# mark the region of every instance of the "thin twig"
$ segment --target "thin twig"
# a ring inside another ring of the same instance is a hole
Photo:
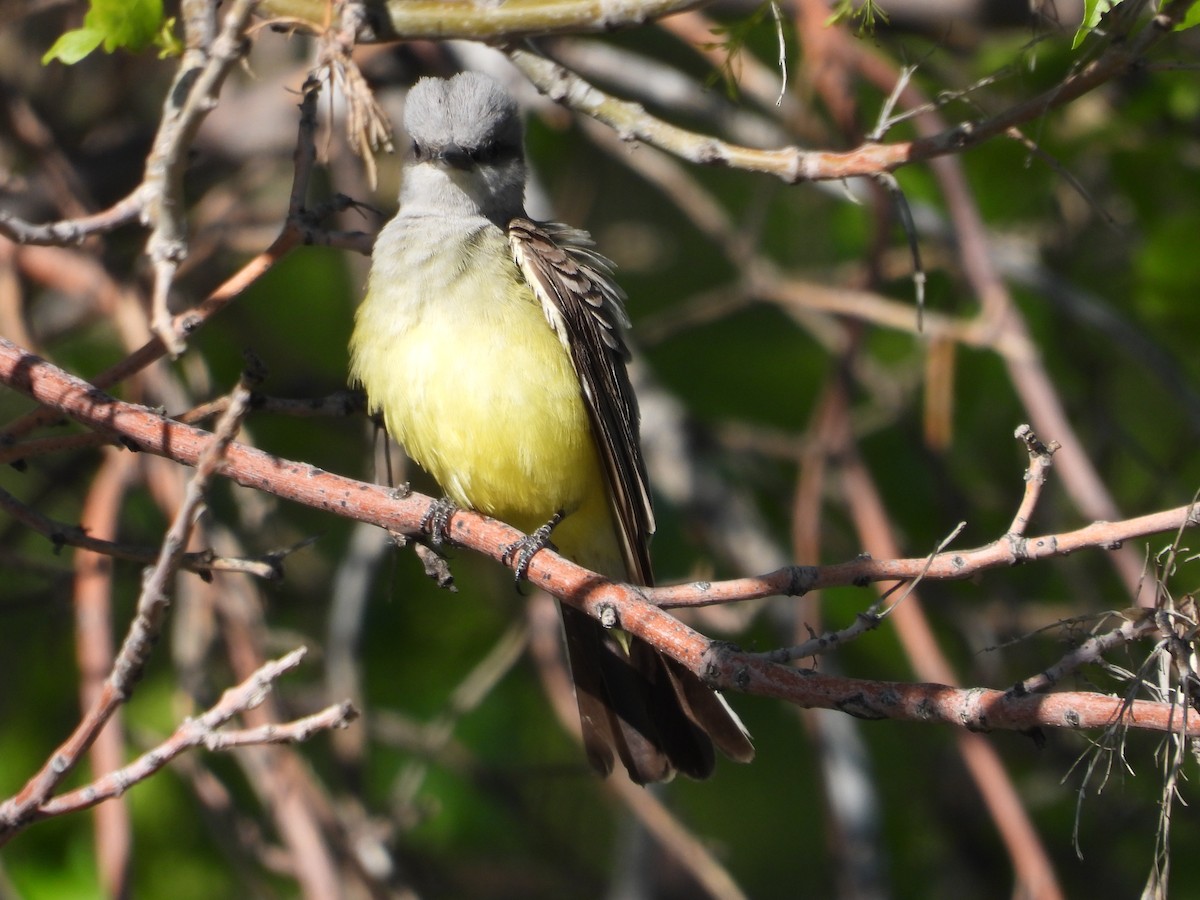
[[[883,605],[891,595],[891,591],[886,593],[866,611],[856,614],[855,621],[845,628],[817,636],[801,644],[760,653],[755,655],[775,663],[786,663],[831,652],[878,628],[894,610],[910,596],[928,572],[933,561],[964,529],[966,523],[959,523],[938,545],[934,552],[926,558],[926,568],[911,581],[905,584],[898,597]]]
[[[156,548],[135,545],[92,537],[84,527],[55,521],[17,500],[13,495],[0,488],[0,508],[18,521],[50,540],[57,551],[66,546],[78,547],[103,556],[135,562],[151,563],[160,557]],[[273,553],[260,559],[246,558],[226,558],[218,556],[211,551],[185,552],[178,563],[182,569],[198,573],[221,571],[237,572],[271,580],[281,577],[280,561],[282,553]]]
[[[257,412],[274,413],[300,418],[357,416],[365,412],[365,397],[360,390],[341,390],[323,397],[303,398],[285,398],[268,396],[255,392],[251,398],[251,408]],[[108,445],[121,446],[119,438],[96,432],[85,432],[68,435],[59,435],[7,444],[0,442],[0,465],[14,465],[41,456],[78,450],[99,448]],[[228,396],[218,398],[172,418],[186,424],[200,424],[221,414],[228,406]]]
[[[278,659],[267,663],[250,678],[224,693],[218,703],[200,716],[186,720],[171,737],[123,768],[109,773],[84,787],[59,796],[40,805],[30,821],[34,821],[84,809],[121,795],[133,785],[145,780],[183,753],[194,748],[203,747],[211,751],[227,750],[245,746],[304,742],[320,732],[345,727],[357,717],[357,711],[347,703],[334,704],[316,713],[289,722],[255,728],[220,731],[216,730],[235,716],[259,704],[278,678],[299,664],[306,651],[301,647]]]
[[[1024,680],[1012,688],[1014,695],[1023,695],[1047,691],[1069,674],[1087,665],[1101,663],[1106,652],[1156,633],[1157,626],[1152,616],[1148,613],[1143,616],[1126,619],[1119,628],[1093,636],[1040,673]]]
[[[80,244],[88,237],[94,234],[106,233],[139,218],[145,206],[149,193],[144,183],[108,209],[86,216],[43,224],[28,223],[6,211],[0,209],[0,233],[18,244],[68,246]]]
[[[922,260],[918,231],[908,201],[895,176],[889,173],[882,173],[874,179],[887,193],[892,200],[904,231],[912,260],[912,276],[916,314],[916,328],[918,332],[923,330],[924,325],[926,274]]]
[[[306,82],[300,107],[299,130],[294,160],[293,182],[288,215],[279,234],[269,247],[248,262],[195,307],[178,314],[172,319],[171,332],[189,336],[203,326],[211,317],[220,312],[294,249],[312,238],[314,233],[313,219],[326,210],[307,210],[304,203],[315,160],[316,103],[320,84],[311,78]],[[166,354],[166,344],[156,335],[130,355],[90,379],[91,385],[101,390],[114,385],[141,371]],[[54,412],[42,409],[24,415],[0,430],[0,447],[19,439],[37,428],[51,424],[59,418]],[[333,209],[343,208],[354,201],[338,197],[333,200]]]
[[[244,36],[257,0],[234,0],[215,39],[210,42],[205,35],[188,34],[188,48],[181,60],[175,80],[167,94],[160,125],[146,163],[144,186],[148,194],[143,216],[153,228],[145,250],[154,270],[151,323],[152,330],[173,357],[182,352],[186,333],[176,329],[176,319],[169,313],[168,300],[175,273],[187,254],[186,226],[184,221],[183,178],[189,152],[201,123],[214,106],[225,79],[233,67],[248,49]],[[204,15],[182,17],[192,32],[212,28],[206,18],[217,15],[214,7]]]
[[[1025,475],[1025,488],[1022,500],[1008,531],[1010,536],[1023,536],[1037,504],[1053,463],[1053,454],[1061,447],[1055,440],[1047,444],[1043,443],[1028,424],[1023,424],[1016,429],[1014,436],[1025,444],[1029,455],[1030,463]]]
[[[49,758],[40,771],[31,778],[17,795],[0,805],[0,846],[26,824],[30,816],[47,801],[54,789],[79,762],[100,731],[130,694],[143,669],[151,648],[161,629],[169,601],[168,584],[180,565],[195,516],[199,511],[208,482],[219,470],[224,456],[248,408],[250,390],[243,384],[236,391],[237,400],[224,415],[213,438],[200,455],[184,501],[164,540],[157,564],[145,576],[136,613],[100,695],[71,735]]]

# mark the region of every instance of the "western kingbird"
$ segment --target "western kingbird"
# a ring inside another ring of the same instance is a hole
[[[516,103],[495,80],[477,73],[462,73],[449,80],[423,78],[409,91],[403,118],[413,149],[404,169],[398,214],[382,229],[374,249],[367,293],[358,311],[351,346],[351,378],[364,386],[372,414],[381,410],[386,428],[456,504],[504,521],[529,534],[551,523],[555,545],[565,557],[609,577],[644,585],[653,583],[647,544],[655,525],[639,441],[639,415],[626,369],[624,296],[611,277],[611,266],[584,232],[559,224],[534,222],[526,217],[522,123]],[[736,761],[754,757],[748,733],[723,699],[683,666],[627,634],[609,631],[577,609],[560,605],[588,760],[605,776],[618,756],[636,783],[666,780],[676,771],[704,779],[714,767],[713,743]]]

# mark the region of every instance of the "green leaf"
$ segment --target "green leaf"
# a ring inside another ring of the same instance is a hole
[[[1200,25],[1200,3],[1194,3],[1187,11],[1183,21],[1176,26],[1175,30],[1180,31]]]
[[[85,27],[98,27],[105,31],[105,49],[108,53],[120,47],[136,53],[152,43],[159,30],[163,14],[162,0],[91,0],[91,7],[85,19]]]
[[[154,42],[159,49],[158,59],[181,56],[185,49],[183,42],[175,33],[176,17],[170,17],[163,22]]]
[[[824,24],[827,27],[844,22],[857,21],[856,33],[861,38],[875,33],[878,22],[889,23],[889,15],[873,0],[867,0],[861,3],[856,3],[851,0],[838,0]]]
[[[104,38],[104,33],[98,29],[82,28],[69,31],[60,36],[42,58],[42,64],[47,66],[53,59],[58,59],[67,65],[72,65],[83,59],[100,45]]]
[[[1104,15],[1120,4],[1123,0],[1084,0],[1084,15],[1080,26],[1075,33],[1071,49],[1077,48],[1091,31],[1099,25]]]
[[[123,49],[136,53],[155,42],[163,26],[163,11],[162,0],[92,0],[82,28],[69,31],[62,35],[43,57],[43,65],[57,58],[66,64],[73,64],[81,60],[103,43],[106,52]]]

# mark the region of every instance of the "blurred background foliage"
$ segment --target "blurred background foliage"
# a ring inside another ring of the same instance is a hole
[[[525,897],[613,896],[639,845],[651,856],[655,897],[696,896],[687,872],[638,836],[619,798],[588,772],[580,751],[553,715],[533,663],[523,656],[432,755],[413,745],[413,735],[444,712],[455,688],[524,613],[508,573],[461,550],[448,552],[459,592],[438,591],[408,550],[386,550],[356,564],[354,523],[218,482],[209,499],[209,534],[234,533],[247,555],[317,540],[287,559],[282,581],[245,586],[266,653],[304,643],[314,652],[278,689],[281,709],[296,716],[336,699],[323,653],[346,566],[358,566],[370,584],[357,644],[363,715],[349,735],[320,736],[296,750],[343,818],[373,835],[393,855],[381,895]],[[1003,534],[1021,496],[1025,456],[1011,432],[1028,417],[993,351],[960,346],[953,358],[952,422],[946,442],[928,440],[928,341],[911,333],[852,323],[853,357],[832,354],[819,325],[769,302],[723,302],[718,292],[737,284],[738,266],[661,190],[625,165],[648,148],[608,146],[526,86],[529,152],[537,180],[530,211],[587,228],[618,265],[644,370],[686,409],[694,442],[733,491],[751,500],[782,557],[790,557],[797,464],[821,389],[843,365],[868,373],[852,382],[856,436],[906,556],[924,556],[961,520],[960,547],[981,545]],[[1124,514],[1186,504],[1199,486],[1200,102],[1195,32],[1182,32],[1157,48],[1149,64],[1024,127],[1037,150],[1000,138],[960,156],[995,255],[1081,440]],[[94,54],[71,67],[38,59],[83,13],[77,3],[0,5],[0,205],[33,222],[104,208],[137,186],[176,62],[149,54]],[[199,301],[274,237],[287,206],[298,88],[312,63],[313,41],[263,29],[198,135],[186,182],[192,249],[176,286],[179,307]],[[733,696],[760,754],[751,767],[722,763],[709,783],[673,782],[660,796],[753,897],[833,896],[841,885],[809,721],[776,701]],[[230,389],[250,348],[270,370],[261,391],[273,397],[318,398],[345,388],[346,345],[368,261],[347,251],[305,247],[291,254],[190,340],[187,354],[164,368],[190,405]],[[234,755],[197,754],[131,790],[133,897],[293,896],[297,890],[250,772]],[[897,897],[1008,897],[1014,878],[1000,841],[945,729],[863,721],[869,783],[878,794],[884,893]],[[1131,736],[1123,770],[1076,807],[1087,734],[992,735],[1069,896],[1134,896],[1150,867],[1160,787],[1154,735]],[[0,522],[0,796],[16,792],[79,718],[70,552],[5,519]],[[911,304],[911,261],[890,203],[858,185],[791,186],[748,172],[686,167],[686,175],[718,201],[748,245],[797,278],[832,287],[869,287]],[[1002,688],[1054,661],[1086,628],[1065,627],[992,649],[1061,619],[1129,606],[1130,598],[1100,551],[922,589],[937,636],[965,683]],[[1058,20],[1015,13],[1006,21],[895,18],[863,42],[894,65],[916,64],[914,81],[931,97],[1000,75],[941,110],[949,122],[993,114],[1058,84],[1093,48],[1070,49],[1075,24],[1064,8]],[[144,340],[123,302],[104,298],[106,280],[144,304],[149,276],[136,226],[62,253],[100,262],[98,286],[73,289],[5,248],[5,335],[87,378]],[[171,630],[123,717],[131,752],[154,744],[234,681],[212,588],[183,575]],[[100,896],[91,817],[87,812],[32,826],[0,855],[0,897]],[[242,438],[271,453],[370,481],[376,477],[371,428],[360,414],[312,419],[257,411]],[[680,70],[717,114],[655,109],[652,75],[643,102],[667,119],[718,134],[734,108],[767,120],[777,112],[736,91],[731,101],[712,65],[673,35],[654,25],[562,46],[584,53],[597,44]],[[967,316],[978,304],[962,275],[940,188],[925,165],[896,173],[920,227],[931,311]],[[337,126],[323,128],[314,202],[339,191],[373,206],[344,212],[336,227],[373,232],[394,209],[399,159],[384,155],[374,192]],[[0,472],[0,486],[48,515],[76,523],[100,454],[93,450],[44,455]],[[414,78],[480,62],[479,48],[419,43],[359,49],[363,71],[394,120]],[[660,581],[741,574],[708,540],[705,524],[660,499],[655,564]],[[786,17],[792,140],[819,150],[854,146],[827,117]],[[838,653],[839,670],[861,678],[911,679],[913,670],[887,625]],[[847,561],[862,548],[834,484],[827,485],[817,563]],[[121,540],[155,547],[168,519],[144,483],[135,485],[120,511]],[[752,650],[779,646],[790,609],[817,622],[815,607],[777,599],[731,639]],[[1033,533],[1067,530],[1084,521],[1053,480],[1038,510]],[[820,628],[846,624],[873,599],[864,590],[839,589],[820,598]],[[119,635],[133,612],[141,566],[116,562],[113,619]],[[772,67],[777,38],[768,15],[747,32],[742,54]],[[847,84],[861,129],[870,130],[886,96],[868,83]],[[1184,850],[1175,854],[1171,885],[1181,898],[1200,890],[1200,862]],[[1200,842],[1200,827],[1186,814],[1172,823],[1177,849]],[[748,20],[755,8],[731,2],[707,10],[727,26]],[[139,379],[115,393],[152,404],[171,402]],[[0,392],[5,421],[29,408],[21,397]],[[1073,686],[1115,690],[1100,672],[1086,672]],[[200,787],[214,777],[229,797],[215,808]],[[325,124],[342,109],[327,89],[320,105]],[[1196,579],[1186,566],[1174,586],[1187,592]],[[402,475],[426,493],[433,487],[416,471]],[[912,137],[903,123],[886,140]],[[1138,548],[1156,554],[1166,536]]]

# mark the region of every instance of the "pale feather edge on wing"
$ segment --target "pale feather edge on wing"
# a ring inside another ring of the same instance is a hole
[[[645,468],[640,449],[638,413],[635,397],[623,363],[630,357],[621,332],[629,323],[623,304],[624,294],[611,277],[612,262],[594,250],[592,240],[586,232],[556,223],[537,223],[518,217],[507,226],[513,257],[537,297],[548,322],[568,352],[577,375],[611,489],[610,498],[629,575],[643,585],[653,584],[648,545],[655,526]],[[694,722],[709,722],[710,735],[733,760],[747,762],[754,756],[751,738],[740,718],[720,693],[707,688],[677,661],[663,659],[678,699]],[[727,717],[731,731],[710,727],[722,717]]]
[[[508,235],[514,259],[537,298],[549,324],[567,350],[578,379],[610,489],[609,496],[629,579],[648,586],[653,580],[648,545],[655,526],[645,466],[640,453],[638,408],[624,365],[629,355],[620,330],[628,325],[621,289],[610,278],[611,263],[593,250],[587,233],[554,223],[536,223],[519,217],[509,224]]]

